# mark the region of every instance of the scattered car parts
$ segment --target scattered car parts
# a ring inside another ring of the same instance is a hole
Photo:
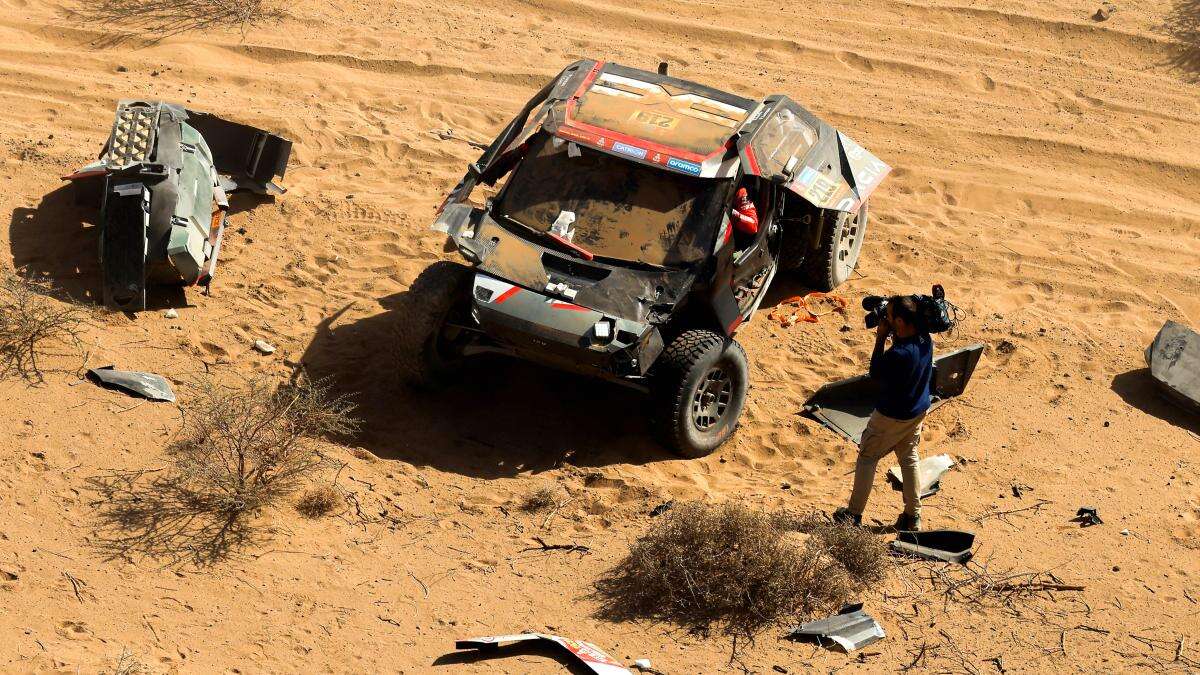
[[[814,393],[804,405],[804,412],[817,420],[832,431],[858,444],[880,393],[880,383],[864,374],[826,384]],[[932,404],[931,411],[952,398],[962,394],[973,373],[984,348],[982,344],[975,344],[935,358],[933,379],[931,383]]]
[[[291,150],[291,142],[262,130],[164,102],[125,99],[118,103],[115,120],[98,160],[63,178],[75,184],[77,200],[100,205],[100,251],[104,303],[119,309],[137,312],[145,308],[146,287],[150,284],[198,285],[208,287],[215,272],[223,239],[228,193],[239,189],[276,196],[284,191],[273,179],[283,177]]]
[[[885,632],[875,619],[864,612],[862,602],[845,606],[835,616],[803,624],[789,632],[785,637],[799,641],[812,642],[822,646],[836,646],[846,653],[856,650],[873,643],[885,637]]]
[[[455,646],[458,650],[473,649],[487,651],[499,649],[502,645],[530,641],[538,641],[547,645],[552,645],[574,658],[578,663],[597,675],[632,675],[629,670],[613,659],[597,646],[591,643],[552,635],[536,633],[519,634],[481,637],[456,641]]]
[[[1083,506],[1078,509],[1076,516],[1072,521],[1080,523],[1081,527],[1088,527],[1103,524],[1103,520],[1099,517],[1097,508],[1092,506]]]
[[[154,401],[174,402],[176,398],[170,383],[160,375],[144,372],[115,370],[113,366],[89,369],[88,377],[105,388],[116,389]]]
[[[1185,325],[1168,320],[1145,351],[1145,357],[1152,377],[1169,399],[1192,411],[1200,414],[1200,334]]]
[[[948,454],[942,454],[925,458],[918,463],[918,468],[920,479],[919,494],[922,499],[936,494],[940,489],[940,481],[942,477],[955,463]],[[890,483],[895,490],[903,490],[902,472],[900,466],[893,466],[886,472]]]
[[[923,559],[957,563],[964,563],[972,557],[975,537],[974,533],[954,530],[931,530],[927,531],[897,531],[897,537],[890,545],[892,550],[901,554]]]

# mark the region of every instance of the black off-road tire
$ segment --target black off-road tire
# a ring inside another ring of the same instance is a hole
[[[665,446],[684,458],[698,458],[708,455],[729,438],[735,430],[747,396],[749,377],[748,363],[744,350],[736,341],[709,330],[689,330],[676,337],[667,347],[656,363],[652,389],[657,413],[653,423]],[[727,390],[721,378],[728,378]],[[699,420],[712,421],[707,426]]]
[[[805,283],[815,290],[826,292],[832,291],[850,278],[859,258],[869,219],[868,205],[865,201],[856,212],[850,213],[827,210],[820,211],[824,224],[818,249],[813,251],[801,270]]]
[[[446,383],[460,369],[462,358],[449,353],[442,342],[442,332],[448,317],[466,307],[469,312],[471,285],[474,275],[471,269],[460,264],[447,261],[437,261],[421,272],[401,298],[395,311],[396,357],[402,379],[410,384],[431,388]]]

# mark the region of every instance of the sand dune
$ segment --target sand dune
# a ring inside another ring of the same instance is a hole
[[[668,626],[613,624],[594,618],[589,585],[649,523],[648,510],[667,499],[736,499],[768,507],[831,508],[845,499],[854,450],[797,413],[820,384],[861,371],[872,342],[857,313],[785,329],[759,316],[738,333],[752,360],[752,390],[741,430],[719,453],[701,460],[677,461],[648,439],[643,400],[633,394],[522,364],[502,364],[461,391],[419,395],[396,384],[388,342],[396,299],[425,266],[442,256],[442,236],[428,230],[435,206],[479,153],[464,140],[487,141],[542,83],[574,58],[595,56],[649,69],[665,59],[676,75],[754,96],[788,92],[896,167],[875,198],[860,274],[840,291],[853,303],[869,292],[920,291],[942,282],[967,316],[944,350],[983,341],[988,350],[966,396],[930,418],[922,450],[967,458],[926,509],[930,525],[974,529],[997,568],[1047,569],[1088,587],[1080,600],[1051,605],[1047,618],[963,611],[912,617],[904,574],[866,599],[890,635],[862,662],[763,636],[745,658],[750,669],[895,671],[947,632],[981,673],[1001,654],[1008,670],[1110,672],[1173,663],[1170,651],[1149,651],[1129,634],[1195,635],[1200,567],[1200,423],[1159,401],[1143,376],[1141,351],[1167,317],[1200,326],[1200,4],[1125,0],[1108,21],[1095,22],[1089,3],[855,0],[813,4],[544,0],[446,5],[413,0],[281,4],[282,16],[246,26],[212,26],[170,34],[146,5],[105,15],[107,5],[0,0],[0,202],[10,215],[8,265],[47,275],[78,299],[94,300],[99,287],[94,214],[75,205],[57,178],[98,153],[117,98],[161,97],[269,129],[296,141],[285,196],[274,202],[237,201],[214,294],[160,295],[156,308],[186,303],[175,322],[158,312],[106,315],[88,336],[88,361],[159,372],[181,384],[202,372],[288,375],[298,363],[358,394],[366,430],[356,442],[374,461],[328,446],[349,465],[338,478],[372,516],[303,521],[286,505],[266,512],[215,565],[164,567],[144,549],[114,549],[97,476],[162,466],[162,449],[179,421],[175,408],[134,403],[54,371],[42,386],[0,382],[0,580],[0,665],[12,672],[109,672],[125,648],[156,672],[560,672],[541,656],[435,667],[456,637],[534,629],[593,640],[621,659],[647,657],[668,673],[734,672],[725,642],[679,635]],[[575,496],[548,524],[509,508],[525,491],[550,480]],[[589,556],[520,553],[534,535],[587,543]],[[867,516],[890,522],[900,500],[886,488],[875,495]],[[986,511],[1020,508],[1035,498],[1053,504],[1010,520],[973,521]],[[1106,525],[1082,530],[1067,521],[1083,503],[1099,506]],[[944,645],[927,666],[958,671],[962,665]],[[250,350],[260,336],[281,348],[270,358]],[[782,278],[769,303],[801,289]],[[1033,488],[1023,500],[1010,495],[1014,482]]]

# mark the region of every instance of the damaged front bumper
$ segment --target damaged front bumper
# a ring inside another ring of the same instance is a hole
[[[533,291],[482,273],[476,273],[472,290],[472,317],[486,337],[467,352],[501,352],[561,369],[600,377],[639,387],[643,385],[647,371],[663,350],[663,339],[657,327],[617,317],[545,294]]]

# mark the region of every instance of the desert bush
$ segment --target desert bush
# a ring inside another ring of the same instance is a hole
[[[307,489],[300,495],[295,504],[296,509],[305,517],[315,519],[325,516],[336,510],[343,501],[341,492],[334,485],[322,485]]]
[[[866,528],[835,524],[822,512],[800,512],[783,509],[771,513],[772,520],[781,530],[800,532],[810,535],[808,545],[820,551],[843,567],[853,583],[859,586],[876,582],[885,578],[891,561],[887,546],[883,540]]]
[[[318,472],[326,463],[310,440],[322,436],[353,433],[359,426],[352,414],[354,407],[347,398],[332,396],[327,385],[302,377],[290,384],[274,386],[265,378],[250,380],[244,387],[229,388],[207,380],[197,384],[195,397],[183,408],[184,424],[179,437],[169,450],[179,473],[195,492],[209,501],[212,508],[230,512],[257,508],[295,489],[302,481]]]
[[[716,505],[689,503],[674,508],[658,520],[652,529],[633,544],[627,557],[597,582],[596,591],[603,603],[602,616],[617,620],[644,618],[673,622],[703,636],[715,630],[730,636],[750,638],[768,626],[837,608],[849,598],[853,587],[844,568],[825,552],[814,537],[805,546],[791,542],[772,515],[735,503]]]
[[[166,2],[155,0],[99,0],[82,5],[79,9],[67,10],[68,16],[87,23],[103,24],[142,32],[153,41],[190,31],[221,27],[236,27],[244,34],[250,26],[267,21],[277,21],[284,15],[274,2],[263,0],[173,0]],[[121,36],[112,36],[107,40],[116,44],[121,41]]]
[[[554,485],[546,484],[534,488],[524,495],[520,504],[520,509],[525,512],[534,513],[558,505],[558,490]]]
[[[16,374],[30,381],[40,381],[42,377],[40,359],[50,354],[50,350],[56,347],[71,346],[78,352],[81,341],[80,335],[90,315],[89,308],[74,302],[55,298],[56,290],[51,283],[8,272],[0,278],[0,378]]]

